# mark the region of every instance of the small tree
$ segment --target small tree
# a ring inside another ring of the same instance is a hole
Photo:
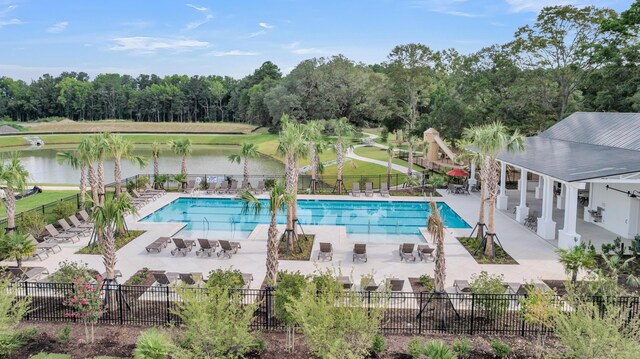
[[[478,295],[475,300],[475,303],[481,308],[494,313],[503,313],[509,307],[509,302],[505,297],[504,299],[505,288],[503,284],[504,280],[503,275],[492,275],[485,271],[481,271],[480,275],[472,275],[470,284],[471,292]]]
[[[233,163],[240,163],[244,160],[243,167],[243,180],[248,182],[249,178],[249,160],[255,158],[259,156],[259,151],[254,143],[243,143],[241,147],[240,154],[233,154],[228,156],[229,161]]]
[[[538,352],[543,358],[545,349],[544,343],[545,337],[547,333],[553,326],[554,321],[560,310],[556,304],[556,297],[553,291],[543,289],[533,285],[527,285],[526,296],[519,299],[523,320],[527,323],[538,326],[537,331]]]
[[[355,130],[353,126],[349,123],[348,119],[343,117],[337,121],[334,130],[337,137],[335,148],[336,155],[337,175],[337,181],[336,185],[338,194],[342,194],[342,190],[344,187],[342,176],[345,156],[349,147],[346,143],[345,137],[353,134]]]
[[[15,229],[16,225],[15,221],[16,209],[16,194],[22,192],[24,189],[29,173],[24,167],[18,153],[15,151],[7,161],[0,162],[0,184],[4,185],[5,198],[4,202],[7,218],[7,230],[9,233]]]
[[[154,178],[160,174],[159,167],[159,160],[161,153],[161,145],[159,142],[155,141],[151,144],[151,148],[153,164]]]
[[[187,139],[169,141],[169,145],[173,152],[177,155],[182,157],[181,173],[185,175],[187,174],[187,157],[191,156],[192,150],[192,143],[190,139],[186,138]]]
[[[563,266],[567,275],[570,275],[572,283],[575,283],[577,279],[577,275],[579,271],[585,269],[590,270],[596,267],[595,252],[587,248],[586,244],[582,243],[569,249],[559,249],[555,251],[558,255],[558,260]]]
[[[15,232],[11,234],[0,234],[0,257],[7,258],[15,258],[18,268],[22,268],[22,260],[31,256],[36,252],[36,245],[28,239],[28,236]]]
[[[19,285],[12,285],[8,276],[0,275],[0,357],[10,357],[11,353],[18,348],[24,343],[24,339],[21,339],[17,330],[17,326],[29,311],[31,301],[31,297],[18,297]]]
[[[85,339],[87,343],[93,343],[95,338],[94,335],[94,326],[102,316],[104,312],[102,297],[102,278],[98,275],[96,283],[92,284],[81,279],[77,279],[73,283],[72,295],[67,298],[64,304],[71,310],[65,316],[74,318],[82,322],[85,328]]]

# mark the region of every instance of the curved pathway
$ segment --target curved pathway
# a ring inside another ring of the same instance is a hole
[[[383,149],[387,149],[387,146],[377,143],[373,140],[379,136],[369,133],[365,133],[372,141],[368,144],[362,144],[356,145],[349,149],[347,153],[346,157],[357,160],[370,163],[377,164],[386,168],[387,166],[387,162],[366,157],[360,156],[354,153],[353,149],[361,147],[370,146],[377,147]],[[392,168],[395,170],[406,174],[408,170],[408,167],[396,164],[392,164]],[[415,173],[419,172],[413,171]]]

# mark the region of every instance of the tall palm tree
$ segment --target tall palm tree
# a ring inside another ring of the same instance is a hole
[[[345,141],[345,136],[349,136],[353,133],[355,129],[349,122],[347,118],[343,117],[336,122],[335,129],[335,134],[337,135],[337,139],[335,147],[336,153],[337,176],[337,180],[336,184],[338,192],[338,194],[341,194],[344,187],[342,176],[344,162],[344,158],[346,154],[348,147]]]
[[[103,261],[106,272],[106,276],[105,281],[108,283],[113,282],[115,275],[115,266],[117,261],[116,252],[116,237],[117,233],[122,231],[125,227],[124,215],[128,213],[137,214],[136,208],[131,201],[129,196],[121,196],[118,198],[111,198],[105,201],[103,205],[95,207],[91,215],[94,224],[94,228],[96,232],[101,234],[103,238]]]
[[[153,167],[154,175],[154,183],[156,182],[155,179],[160,173],[159,170],[159,158],[161,154],[161,145],[159,142],[155,141],[151,144],[151,147],[153,163],[154,169]]]
[[[304,127],[305,139],[307,143],[311,165],[311,176],[312,176],[310,189],[311,193],[315,193],[317,189],[318,174],[319,166],[319,154],[323,151],[325,144],[322,135],[323,125],[317,121],[309,121]]]
[[[79,184],[80,198],[80,206],[84,208],[84,204],[86,193],[87,181],[86,164],[83,163],[81,158],[77,150],[73,152],[69,151],[59,152],[56,155],[58,164],[62,164],[67,163],[74,169],[80,169],[80,180]]]
[[[395,147],[391,141],[386,142],[387,163],[387,182],[389,187],[391,186],[391,182],[393,170],[393,164],[392,162],[395,151]]]
[[[241,163],[244,159],[243,170],[243,180],[248,182],[249,178],[249,159],[255,158],[259,156],[258,150],[255,144],[251,143],[243,143],[241,147],[240,154],[233,154],[228,156],[229,161],[233,163]]]
[[[293,194],[293,201],[291,205],[287,207],[286,235],[288,236],[288,245],[292,245],[297,238],[297,233],[295,229],[295,222],[297,211],[297,207],[296,203],[297,197],[298,173],[298,160],[307,155],[307,147],[304,138],[302,127],[299,123],[292,121],[288,115],[284,114],[281,119],[282,128],[279,135],[279,139],[278,152],[285,157],[285,185],[286,191]]]
[[[277,226],[277,214],[283,210],[292,203],[293,198],[293,194],[286,191],[284,183],[277,181],[270,191],[269,204],[269,209],[271,216],[268,232],[266,270],[266,278],[269,285],[275,284],[277,279],[278,265],[278,246],[279,242]],[[257,215],[262,211],[262,203],[253,195],[248,191],[242,193],[241,197],[244,202],[242,212],[243,214],[252,211]]]
[[[0,184],[4,185],[5,199],[4,203],[7,217],[7,233],[12,233],[15,229],[16,200],[15,196],[24,190],[29,173],[24,167],[18,153],[15,151],[7,161],[3,161],[0,165]]]
[[[89,184],[91,188],[92,196],[92,202],[95,204],[99,204],[99,200],[98,181],[97,174],[93,163],[95,159],[93,148],[93,140],[89,137],[83,137],[80,142],[77,148],[77,156],[81,164],[81,168],[86,166],[86,171],[88,179]],[[84,207],[85,198],[81,196],[81,202]]]
[[[11,234],[0,234],[0,253],[3,258],[15,258],[18,268],[22,268],[22,259],[30,257],[36,253],[36,246],[26,235],[15,232]]]
[[[121,162],[122,159],[127,159],[134,164],[142,168],[146,166],[147,161],[144,157],[138,156],[134,156],[133,153],[134,146],[132,142],[120,135],[115,134],[111,134],[107,139],[108,150],[114,159],[114,168],[115,190],[115,197],[119,198],[121,193],[121,177],[122,179]]]
[[[499,172],[500,167],[496,159],[500,152],[504,150],[511,152],[520,151],[524,151],[524,144],[525,138],[516,130],[512,135],[508,134],[508,129],[500,121],[488,124],[469,128],[464,130],[463,135],[483,158],[480,174],[482,180],[481,191],[481,197],[486,193],[488,204],[488,225],[484,250],[486,256],[494,256],[494,251],[493,247],[495,232],[495,218],[496,202],[498,194]]]
[[[97,161],[97,184],[99,201],[98,205],[104,204],[105,198],[105,184],[104,165],[104,161],[108,154],[108,139],[110,134],[105,132],[101,134],[97,135],[92,138],[92,150],[94,159]]]
[[[444,225],[435,201],[430,203],[431,214],[429,216],[427,223],[427,228],[429,232],[433,237],[436,244],[436,256],[434,272],[435,292],[442,293],[445,291],[446,269],[444,247]]]
[[[180,140],[173,140],[168,143],[173,152],[177,155],[182,157],[181,173],[185,175],[187,174],[187,157],[191,156],[192,150],[192,141],[188,138]]]
[[[410,135],[407,142],[408,144],[408,161],[407,174],[408,176],[412,176],[413,172],[414,156],[413,152],[416,139],[415,137]]]

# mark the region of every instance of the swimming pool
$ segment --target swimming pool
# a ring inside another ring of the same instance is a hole
[[[430,210],[427,202],[387,201],[310,200],[298,200],[298,220],[302,227],[310,225],[323,225],[346,226],[348,240],[386,243],[395,242],[423,242],[424,240],[418,228],[425,227]],[[141,222],[183,222],[187,224],[177,235],[189,238],[202,237],[216,239],[246,239],[258,224],[267,224],[271,221],[267,200],[261,200],[264,210],[258,215],[241,213],[243,202],[237,199],[201,198],[179,198],[142,219]],[[464,220],[444,202],[438,202],[438,207],[445,224],[448,228],[471,228]],[[287,215],[282,213],[278,215],[278,223],[284,224]]]

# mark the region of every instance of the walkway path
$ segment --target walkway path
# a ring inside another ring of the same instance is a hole
[[[385,161],[377,160],[366,157],[360,156],[354,153],[353,149],[367,146],[371,146],[383,149],[387,149],[387,146],[377,143],[373,140],[379,136],[372,134],[368,133],[364,133],[371,139],[371,143],[356,145],[347,151],[347,157],[352,159],[370,163],[377,164],[386,168],[388,163]],[[395,170],[403,173],[407,173],[408,167],[396,164],[392,164],[392,168]]]

